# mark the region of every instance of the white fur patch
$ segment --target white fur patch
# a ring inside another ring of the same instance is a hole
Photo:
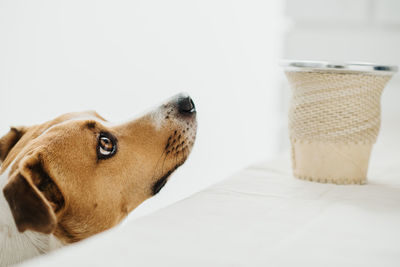
[[[53,235],[48,235],[30,231],[26,231],[23,233],[19,232],[16,226],[8,204],[2,192],[3,188],[7,182],[9,173],[9,168],[0,177],[0,190],[1,188],[0,197],[0,266],[6,266],[15,264],[27,259],[37,256],[63,246],[63,244]]]

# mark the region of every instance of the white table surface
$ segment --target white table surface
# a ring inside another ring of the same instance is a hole
[[[121,227],[51,254],[26,263],[27,266],[209,266],[400,266],[400,143],[396,139],[397,135],[390,139],[398,142],[378,142],[374,150],[369,173],[369,181],[367,185],[336,185],[312,183],[292,178],[289,159],[285,158],[253,166],[224,181],[173,205],[142,218],[132,221]]]

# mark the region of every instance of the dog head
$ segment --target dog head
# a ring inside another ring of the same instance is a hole
[[[43,124],[30,127],[12,127],[10,132],[0,139],[0,160],[3,161],[1,171],[10,170],[8,180],[3,190],[4,196],[8,202],[16,224],[19,231],[31,230],[47,234],[52,233],[61,240],[67,243],[78,241],[116,225],[131,211],[146,199],[158,193],[168,180],[169,175],[185,161],[191,150],[195,139],[197,126],[195,106],[190,97],[181,94],[173,98],[156,109],[132,121],[118,125],[112,125],[94,112],[69,113]]]

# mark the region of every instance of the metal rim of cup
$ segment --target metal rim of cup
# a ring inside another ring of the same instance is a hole
[[[297,60],[281,60],[280,65],[284,67],[286,71],[290,71],[321,72],[349,73],[366,73],[382,75],[392,75],[398,71],[398,67],[394,65],[382,65],[373,63],[359,62],[339,62],[319,61]]]

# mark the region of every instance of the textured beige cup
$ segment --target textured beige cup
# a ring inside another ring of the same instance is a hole
[[[383,89],[397,68],[393,66],[381,66],[370,64],[333,64],[325,62],[306,62],[292,61],[286,63],[286,75],[292,89],[292,95],[289,113],[289,129],[292,152],[292,163],[294,176],[301,179],[318,182],[341,184],[366,184],[368,165],[372,147],[378,136],[380,125],[380,100]]]

